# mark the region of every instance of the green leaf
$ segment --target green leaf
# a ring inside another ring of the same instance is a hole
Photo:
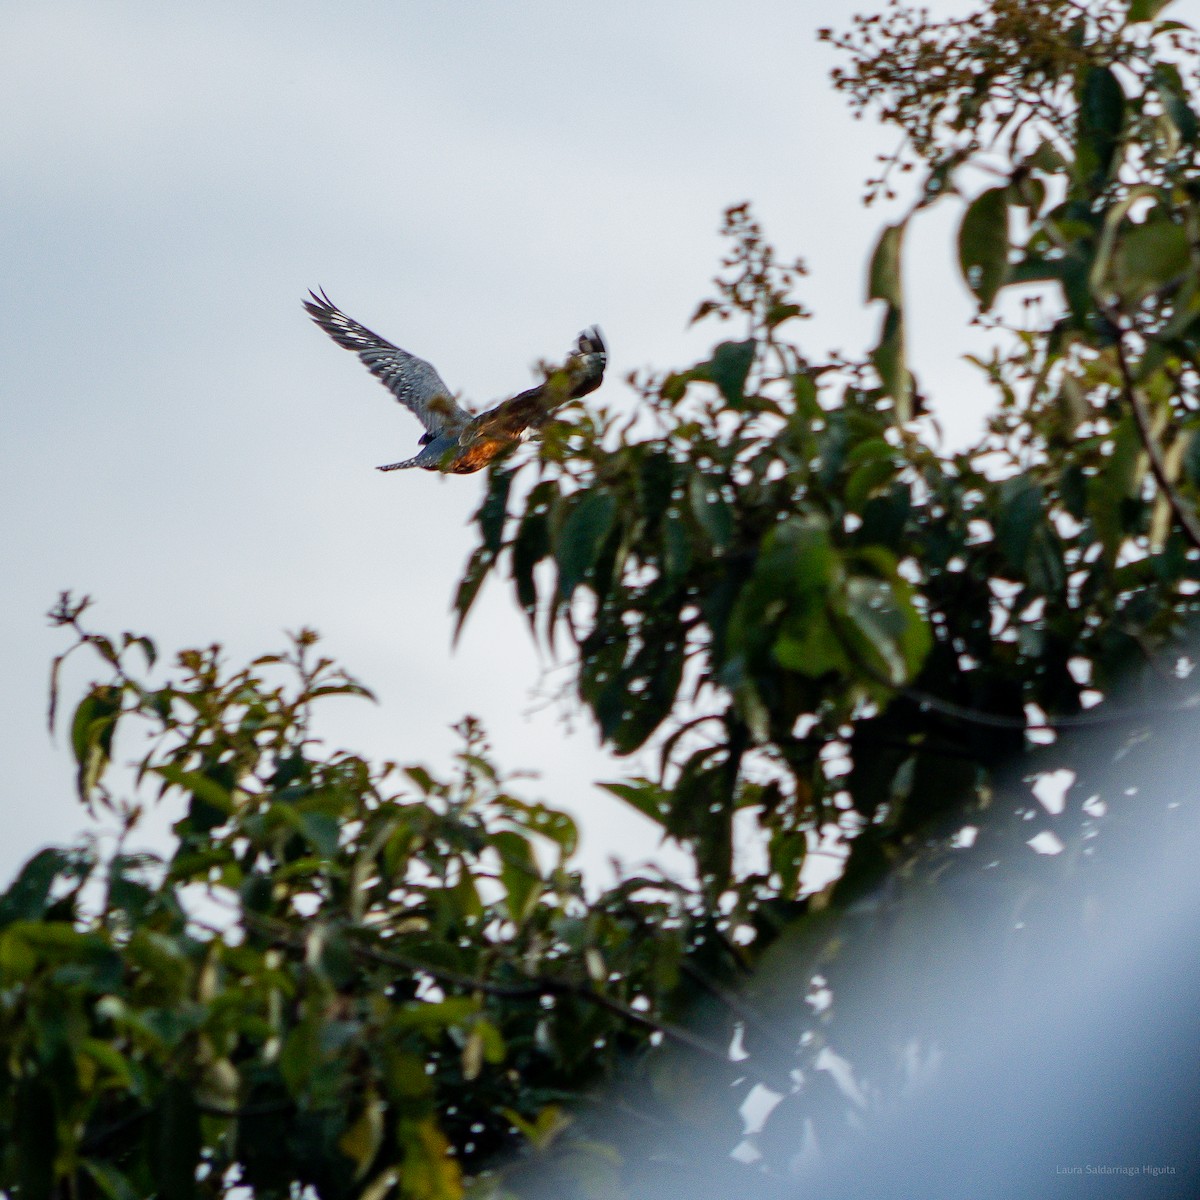
[[[1049,175],[1055,175],[1065,169],[1068,164],[1066,159],[1053,143],[1044,139],[1024,160],[1029,167]]]
[[[30,945],[39,950],[49,952],[56,957],[74,956],[91,948],[106,948],[106,943],[100,935],[75,928],[72,924],[62,921],[29,921],[14,924],[11,928],[13,933],[17,933]]]
[[[996,187],[983,192],[970,203],[963,217],[958,236],[959,261],[965,281],[977,297],[981,310],[988,311],[1006,279],[1009,247],[1009,224],[1007,187]]]
[[[1129,9],[1127,19],[1130,24],[1138,23],[1152,20],[1174,0],[1130,0]]]
[[[480,589],[495,561],[495,555],[485,546],[480,546],[473,551],[457,591],[452,609],[458,614],[453,635],[453,642],[457,643],[467,616],[477,597]]]
[[[338,1148],[355,1164],[354,1179],[359,1181],[368,1171],[378,1152],[383,1139],[386,1104],[372,1092],[368,1092],[363,1108],[356,1120],[347,1126],[338,1140]]]
[[[541,1109],[533,1122],[528,1121],[513,1109],[505,1108],[500,1111],[520,1133],[539,1151],[548,1148],[554,1139],[571,1124],[571,1119],[557,1106],[551,1105]]]
[[[663,825],[670,810],[669,793],[659,785],[645,778],[636,778],[626,782],[601,782],[596,785],[627,803],[657,824]]]
[[[127,1176],[109,1163],[93,1159],[83,1160],[82,1165],[108,1200],[141,1200],[141,1195]]]
[[[871,496],[862,508],[862,525],[855,536],[855,541],[860,545],[877,545],[887,547],[898,554],[908,549],[908,523],[913,510],[913,501],[910,488],[902,482],[894,482],[886,491]]]
[[[821,411],[818,384],[814,375],[806,373],[796,373],[791,378],[792,392],[796,407],[796,416],[806,423],[820,416]]]
[[[423,794],[427,796],[435,791],[436,785],[432,776],[425,768],[418,765],[404,767],[404,773]]]
[[[111,686],[96,686],[86,695],[77,708],[72,723],[71,740],[78,766],[77,785],[80,799],[87,802],[109,763],[114,732],[121,713],[121,689]]]
[[[764,539],[751,579],[742,590],[729,620],[728,643],[729,661],[722,677],[727,686],[738,688],[743,683],[738,674],[739,656],[752,664],[768,649],[776,664],[813,678],[847,667],[846,657],[829,622],[827,603],[831,588],[840,575],[840,559],[832,544],[826,521],[815,515],[791,518],[773,528]]]
[[[200,1104],[230,1113],[237,1109],[242,1092],[242,1078],[237,1068],[229,1058],[218,1058],[206,1063],[203,1068],[197,1086],[197,1099]]]
[[[317,852],[327,859],[333,859],[338,851],[340,828],[340,823],[335,816],[325,812],[309,811],[300,814],[299,821],[305,837]]]
[[[474,1082],[482,1072],[484,1055],[483,1050],[483,1038],[477,1026],[473,1026],[468,1034],[462,1048],[460,1059],[462,1076],[466,1082]]]
[[[532,489],[526,501],[525,513],[513,543],[511,558],[512,575],[518,602],[524,610],[532,626],[535,620],[538,600],[535,572],[536,567],[550,552],[549,507],[558,494],[556,485],[551,481],[542,481]]]
[[[655,730],[669,715],[681,682],[684,668],[684,656],[680,647],[684,635],[674,624],[663,624],[657,631],[657,636],[649,640],[635,656],[624,678],[630,689],[641,687],[637,702],[631,706],[629,715],[614,734],[613,741],[618,754],[629,754],[640,748]]]
[[[839,638],[830,621],[827,609],[823,604],[819,609],[789,618],[772,647],[772,658],[782,667],[810,678],[816,679],[830,672],[849,673],[851,665]]]
[[[847,580],[845,604],[842,614],[848,623],[847,633],[860,658],[864,657],[882,667],[888,681],[894,685],[905,683],[917,674],[932,644],[932,634],[912,604],[907,589],[902,580],[887,581],[863,576],[853,576]]]
[[[1136,303],[1152,293],[1165,289],[1180,280],[1192,267],[1189,237],[1184,226],[1159,218],[1130,227],[1120,239],[1113,257],[1113,268],[1118,292],[1127,302]]]
[[[1117,423],[1112,434],[1113,450],[1106,460],[1103,469],[1088,479],[1086,484],[1087,510],[1095,526],[1099,540],[1110,558],[1118,553],[1122,542],[1129,532],[1128,500],[1140,483],[1139,460],[1143,449],[1133,414],[1128,414]]]
[[[389,1095],[393,1098],[400,1097],[406,1100],[425,1098],[433,1093],[433,1079],[425,1072],[425,1060],[423,1056],[398,1049],[391,1043],[386,1043],[380,1047],[380,1065]]]
[[[733,535],[733,511],[721,493],[719,483],[699,473],[693,473],[688,480],[688,499],[693,516],[718,553],[728,547]]]
[[[593,490],[585,493],[572,509],[558,536],[556,548],[559,594],[565,601],[569,599],[597,560],[602,546],[612,527],[616,509],[615,497],[606,491]]]
[[[662,564],[664,572],[668,580],[677,580],[686,574],[692,563],[692,548],[686,524],[677,517],[671,516],[665,520],[663,530]]]
[[[480,530],[482,543],[493,554],[498,553],[501,547],[503,531],[507,514],[507,502],[514,474],[514,470],[496,468],[492,470],[486,495],[475,515]]]
[[[54,1181],[54,1166],[58,1151],[57,1123],[54,1098],[48,1086],[39,1078],[26,1078],[16,1085],[14,1098],[13,1145],[4,1148],[15,1156],[16,1180],[21,1200],[51,1200]]]
[[[502,831],[494,835],[492,840],[501,860],[500,877],[506,893],[506,901],[511,919],[518,925],[523,924],[540,897],[542,888],[541,874],[532,847],[527,839],[514,831]]]
[[[462,1025],[479,1013],[479,1000],[464,996],[456,996],[444,1000],[433,1002],[416,1001],[407,1003],[392,1012],[390,1025],[398,1031],[417,1030],[432,1040],[440,1037],[445,1030]]]
[[[196,1192],[196,1169],[199,1163],[201,1143],[199,1114],[190,1088],[183,1080],[168,1080],[155,1110],[153,1151],[151,1170],[158,1196],[163,1200],[192,1200]]]
[[[770,870],[780,878],[780,899],[794,900],[800,891],[802,873],[809,847],[805,830],[774,833],[768,843],[768,861]]]
[[[566,814],[536,803],[526,803],[508,796],[496,798],[513,817],[531,831],[544,837],[559,847],[565,857],[573,854],[578,842],[578,829],[575,822]]]
[[[716,347],[709,366],[712,382],[716,384],[729,405],[735,408],[741,407],[744,397],[744,387],[755,358],[757,342],[753,339],[741,342],[723,342]]]
[[[1106,209],[1099,239],[1087,277],[1087,284],[1091,292],[1106,297],[1112,290],[1111,268],[1120,233],[1126,223],[1126,219],[1131,208],[1141,200],[1155,195],[1154,190],[1148,185],[1136,185],[1129,188],[1123,198]],[[1064,289],[1069,285],[1064,274]]]
[[[129,964],[139,969],[146,975],[156,980],[156,984],[164,994],[172,994],[179,999],[192,975],[191,964],[182,947],[172,938],[145,927],[134,931],[125,952]]]
[[[152,769],[168,783],[192,795],[215,811],[222,818],[231,815],[235,808],[230,791],[210,776],[201,771],[188,771],[174,764],[166,764]]]
[[[1112,170],[1124,123],[1125,95],[1114,72],[1108,67],[1095,66],[1088,71],[1081,88],[1078,131],[1077,169],[1084,180],[1094,187],[1107,178]]]
[[[400,1178],[402,1195],[420,1197],[424,1200],[461,1200],[463,1193],[461,1171],[455,1158],[451,1156],[449,1142],[432,1117],[419,1120],[404,1118],[399,1123],[398,1133],[404,1152]]]
[[[128,1058],[109,1042],[93,1038],[85,1038],[80,1042],[79,1053],[91,1059],[106,1072],[109,1078],[108,1082],[114,1082],[120,1086],[136,1091],[136,1087]]]
[[[1013,204],[1028,210],[1029,219],[1033,220],[1039,215],[1045,203],[1047,192],[1045,183],[1035,175],[1030,174],[1025,176],[1014,186]]]
[[[776,660],[792,669],[802,669],[808,651],[788,648],[786,642],[806,643],[814,624],[822,622],[821,612],[837,563],[826,524],[820,518],[794,517],[774,527],[764,539],[750,580],[742,587],[728,619],[725,641],[726,663],[722,671],[722,683],[735,690],[743,684],[748,663],[755,663],[774,640],[779,619],[784,618],[783,632],[775,648],[783,644],[783,657]]]
[[[1181,436],[1187,438],[1187,444],[1183,454],[1182,465],[1185,477],[1193,487],[1200,487],[1200,430],[1194,428],[1184,431]]]
[[[143,636],[136,636],[126,632],[123,636],[123,643],[125,648],[137,644],[145,656],[148,668],[153,668],[157,659],[157,650],[155,644],[150,638]]]
[[[691,841],[702,878],[706,876],[710,898],[725,888],[732,866],[732,823],[735,804],[733,794],[734,774],[723,761],[708,767],[713,752],[704,749],[685,765],[674,790],[674,802],[669,829],[673,835]]]
[[[786,321],[803,315],[803,310],[800,305],[793,303],[775,303],[770,307],[765,315],[765,322],[770,328],[774,328]]]
[[[279,1071],[290,1093],[297,1097],[301,1095],[320,1060],[319,1019],[306,1013],[302,1020],[290,1030],[284,1040],[279,1056]]]
[[[660,387],[660,394],[662,398],[672,404],[678,403],[686,393],[687,387],[691,379],[687,373],[672,372],[665,377]]]
[[[1042,488],[1023,474],[1004,481],[999,488],[1000,511],[995,522],[996,542],[1010,567],[1020,576],[1024,574],[1034,531],[1042,521],[1043,497]]]
[[[775,587],[783,584],[802,593],[824,594],[835,577],[838,565],[827,522],[816,514],[789,518],[772,529],[763,543],[763,551],[755,570],[755,578],[770,579]]]
[[[669,508],[676,477],[676,467],[668,453],[656,450],[645,454],[640,460],[637,479],[638,501],[644,518],[651,526],[660,521]]]
[[[484,1060],[491,1065],[497,1065],[503,1062],[506,1056],[506,1048],[504,1039],[498,1028],[490,1021],[480,1015],[472,1026],[472,1034],[478,1036],[482,1043]]]
[[[867,501],[888,485],[895,476],[897,467],[889,458],[868,458],[855,468],[847,482],[845,492],[846,503],[852,512],[861,513]]]
[[[63,851],[52,847],[40,851],[23,866],[8,890],[0,900],[0,928],[15,920],[36,920],[42,916],[54,883],[69,865],[71,858]]]
[[[1046,260],[1034,255],[1026,255],[1016,262],[1009,264],[1005,281],[1009,284],[1061,281],[1063,276],[1063,264],[1061,260]]]
[[[912,378],[907,366],[903,315],[900,309],[890,306],[886,312],[878,345],[871,351],[871,358],[886,393],[893,398],[897,423],[902,424],[911,419]]]
[[[399,1181],[400,1173],[396,1167],[390,1165],[377,1174],[371,1181],[367,1183],[359,1194],[358,1200],[386,1200],[394,1191]]]
[[[771,713],[758,690],[750,680],[746,679],[734,691],[734,705],[736,713],[749,731],[752,741],[757,745],[765,745],[771,738]]]
[[[1155,84],[1164,109],[1176,128],[1182,141],[1195,146],[1200,129],[1195,112],[1188,101],[1188,93],[1178,69],[1174,64],[1158,64],[1154,73]]]
[[[38,957],[29,943],[21,934],[19,927],[0,933],[0,976],[6,984],[21,982],[28,979],[38,967]]]
[[[867,301],[883,300],[896,309],[903,309],[901,264],[902,246],[906,223],[886,226],[872,255],[869,270]]]
[[[894,400],[897,423],[903,424],[911,419],[911,379],[906,360],[903,311],[902,264],[902,247],[905,223],[885,227],[873,254],[869,271],[867,300],[884,300],[887,304],[878,344],[871,352],[871,357],[885,391]]]

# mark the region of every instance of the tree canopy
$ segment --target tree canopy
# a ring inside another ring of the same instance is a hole
[[[619,1067],[644,1082],[642,1121],[679,1117],[712,1131],[715,1170],[750,1171],[727,1157],[743,1136],[738,1104],[761,1084],[803,1114],[830,1031],[859,1040],[860,1068],[886,1089],[890,1020],[866,1020],[837,982],[870,944],[844,915],[890,871],[926,895],[1001,861],[1013,896],[1034,877],[1090,870],[1084,845],[1113,814],[1150,816],[1093,779],[1096,754],[1063,735],[1079,725],[1127,752],[1194,691],[1181,639],[1200,593],[1200,136],[1195,38],[1158,0],[983,0],[968,17],[940,22],[899,2],[824,37],[844,54],[834,86],[902,133],[902,145],[868,186],[868,200],[908,205],[883,228],[865,274],[881,327],[870,355],[816,360],[804,345],[803,263],[781,260],[746,204],[726,212],[727,256],[696,316],[725,333],[702,361],[631,377],[637,406],[569,405],[535,445],[491,467],[455,605],[460,628],[489,578],[504,574],[533,639],[571,664],[572,693],[616,755],[658,765],[604,784],[692,854],[695,878],[632,877],[597,895],[571,866],[577,831],[567,814],[517,797],[474,721],[463,721],[461,754],[444,771],[325,750],[310,732],[314,704],[367,690],[320,655],[315,634],[297,633],[287,652],[233,668],[216,647],[185,651],[164,675],[150,639],[91,630],[84,602],[64,596],[52,617],[103,664],[69,722],[81,803],[117,833],[115,852],[96,836],[31,858],[0,903],[0,1189],[23,1198],[258,1195],[459,1197],[517,1192],[527,1163],[553,1163],[565,1194],[621,1195],[622,1157],[585,1097]],[[931,207],[958,204],[957,258],[996,349],[975,365],[992,402],[986,435],[969,451],[942,450],[929,397],[905,348],[905,231]],[[820,1004],[755,988],[754,969],[778,946],[798,947]],[[183,801],[167,856],[129,850],[142,805]],[[1058,779],[1052,834],[1065,854],[1038,856],[1028,848],[1029,787]],[[846,848],[842,875],[815,897],[804,886],[805,858],[822,835]],[[756,1177],[785,1176],[795,1145],[762,1136]],[[716,1101],[687,1082],[701,1062],[730,1085]]]

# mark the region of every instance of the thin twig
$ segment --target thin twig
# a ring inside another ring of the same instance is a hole
[[[629,1022],[662,1034],[666,1038],[728,1066],[736,1065],[740,1073],[753,1075],[768,1084],[767,1076],[741,1063],[733,1064],[727,1048],[703,1038],[680,1026],[656,1018],[632,1008],[587,986],[560,978],[533,979],[526,982],[508,983],[484,979],[422,961],[403,954],[356,942],[353,951],[372,960],[415,974],[423,974],[443,984],[502,999],[523,999],[546,996],[568,996],[600,1007]],[[299,946],[301,940],[286,922],[246,910],[238,915],[277,937]],[[198,925],[215,933],[223,932],[198,920]]]
[[[1191,711],[1200,706],[1200,698],[1195,697],[1173,704],[1143,705],[1123,709],[1107,706],[1100,711],[1050,716],[1039,722],[987,712],[947,700],[921,689],[887,683],[895,691],[922,706],[963,722],[998,729],[1020,730],[1031,733],[1110,725]]]
[[[1149,458],[1153,474],[1176,519],[1194,548],[1200,550],[1200,520],[1177,493],[1168,475],[1160,446],[1152,428],[1150,417],[1137,392],[1124,348],[1124,332],[1115,320],[1117,331],[1115,346],[1124,397],[1133,414],[1141,440]]]
[[[441,983],[498,998],[522,999],[546,996],[569,996],[600,1007],[630,1022],[660,1033],[667,1038],[729,1066],[733,1065],[728,1049],[701,1037],[682,1027],[638,1011],[613,998],[570,980],[558,979],[539,979],[518,983],[506,983],[482,979],[372,946],[357,944],[354,949],[364,957],[417,974],[425,974]],[[742,1064],[737,1064],[739,1071],[745,1072]]]
[[[735,993],[718,983],[692,964],[685,962],[682,967],[683,972],[727,1008],[746,1025],[754,1028],[764,1035],[777,1050],[789,1056],[795,1056],[798,1046],[790,1044],[776,1032],[775,1025]]]
[[[1200,707],[1200,693],[1194,693],[1187,699],[1179,702],[1121,708],[1113,708],[1110,704],[1099,710],[1046,718],[1042,721],[1032,721],[1024,717],[1011,717],[960,704],[911,685],[897,684],[878,670],[860,654],[853,654],[855,664],[875,682],[923,707],[957,720],[983,727],[1022,731],[1027,733],[1052,732],[1067,729],[1111,725],[1192,711]]]

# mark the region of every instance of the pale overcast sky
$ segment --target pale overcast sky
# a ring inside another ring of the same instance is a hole
[[[467,711],[485,719],[501,764],[542,773],[523,788],[581,816],[591,864],[614,852],[631,862],[655,852],[655,831],[590,784],[629,768],[600,754],[586,720],[569,736],[553,708],[528,717],[541,668],[507,592],[493,585],[454,653],[448,610],[485,476],[442,479],[420,471],[380,475],[373,466],[411,455],[420,428],[355,361],[308,322],[299,301],[318,284],[353,317],[435,364],[476,405],[528,386],[534,361],[560,355],[583,325],[600,323],[612,349],[604,400],[633,403],[622,377],[635,368],[684,364],[716,335],[684,328],[717,265],[721,210],[748,198],[785,255],[804,255],[813,269],[802,296],[819,315],[804,334],[813,355],[870,344],[880,317],[863,306],[865,259],[887,212],[860,207],[861,182],[894,135],[851,118],[827,81],[833,59],[814,33],[869,3],[770,0],[507,4],[208,0],[195,4],[7,1],[0,53],[0,246],[6,282],[0,296],[0,595],[3,689],[0,705],[0,884],[41,844],[70,840],[86,823],[73,799],[68,746],[48,739],[43,719],[48,661],[66,642],[42,617],[62,588],[92,593],[99,628],[150,633],[165,652],[221,640],[234,661],[283,646],[282,630],[316,626],[330,652],[377,691],[381,704],[332,701],[322,729],[336,745],[443,769],[454,741],[447,728]],[[948,213],[909,239],[914,364],[951,430],[960,436],[978,420],[974,376],[957,361],[970,306],[949,264]],[[83,680],[67,678],[68,706]]]

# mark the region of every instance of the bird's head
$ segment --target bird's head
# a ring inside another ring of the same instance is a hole
[[[572,380],[571,395],[577,398],[587,394],[599,387],[607,364],[608,349],[599,326],[591,326],[579,333],[566,364]]]

